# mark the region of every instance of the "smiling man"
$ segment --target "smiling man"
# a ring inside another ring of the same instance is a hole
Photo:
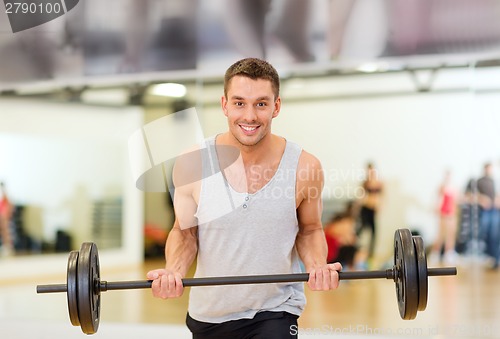
[[[201,156],[202,178],[209,178],[211,173],[220,173],[219,188],[211,181],[201,180],[199,184],[186,185],[176,188],[174,200],[176,219],[166,243],[166,268],[147,272],[148,279],[153,279],[152,290],[154,296],[165,299],[182,296],[183,291],[182,280],[196,257],[197,264],[195,277],[300,273],[302,261],[309,276],[308,287],[312,290],[330,290],[338,287],[338,271],[342,269],[339,263],[327,264],[327,247],[321,222],[323,175],[319,160],[296,144],[271,132],[272,121],[280,114],[279,77],[273,66],[261,59],[247,58],[234,63],[226,72],[224,79],[224,95],[221,99],[222,110],[228,121],[228,131],[206,140],[206,151]],[[186,323],[195,338],[296,338],[297,332],[292,331],[306,304],[303,283],[281,283],[250,285],[195,287],[190,291],[189,308]],[[224,160],[216,149],[223,146],[239,149],[238,166],[222,166]],[[228,196],[233,197],[230,211],[221,213],[222,203]],[[173,173],[174,180],[185,172],[177,163]]]

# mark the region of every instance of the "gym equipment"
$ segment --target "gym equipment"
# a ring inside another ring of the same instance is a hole
[[[93,243],[88,242],[82,244],[80,251],[72,251],[69,256],[67,270],[67,284],[37,285],[37,293],[51,293],[66,292],[70,320],[73,326],[80,326],[83,332],[87,334],[93,334],[97,332],[100,315],[101,292],[112,290],[137,289],[151,288],[152,280],[136,281],[108,282],[100,280],[99,260],[97,246]],[[407,320],[415,319],[418,311],[424,311],[427,305],[428,276],[445,276],[457,274],[456,267],[434,268],[427,268],[425,249],[422,238],[411,234],[409,229],[398,229],[394,236],[394,264],[393,268],[377,271],[361,271],[339,272],[339,280],[376,279],[389,279],[395,281],[398,306],[401,318]],[[184,287],[245,284],[305,282],[310,278],[308,273],[294,274],[214,277],[198,278],[186,278],[182,280]]]

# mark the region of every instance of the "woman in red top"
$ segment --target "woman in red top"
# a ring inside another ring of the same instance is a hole
[[[364,267],[367,257],[367,253],[358,248],[357,243],[357,237],[355,231],[355,223],[353,217],[347,213],[341,213],[341,214],[334,216],[330,222],[326,224],[324,230],[328,248],[327,263],[339,262],[347,269],[355,269],[359,267]]]
[[[13,207],[7,196],[4,183],[0,181],[0,236],[2,240],[2,249],[5,255],[9,255],[13,253],[14,248],[12,238],[10,234],[10,222],[12,215],[13,211]]]
[[[448,264],[456,264],[457,253],[455,251],[455,246],[457,226],[456,207],[456,192],[451,185],[451,173],[448,169],[445,173],[443,181],[439,189],[439,211],[440,223],[438,235],[433,245],[430,257],[430,261],[439,262],[441,250],[444,244],[444,261]]]

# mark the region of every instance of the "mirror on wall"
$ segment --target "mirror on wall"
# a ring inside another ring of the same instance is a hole
[[[4,184],[3,196],[7,196],[13,208],[7,231],[2,233],[2,248],[17,256],[43,253],[66,252],[79,248],[79,244],[85,241],[95,241],[101,249],[120,248],[123,242],[124,228],[124,202],[127,198],[125,186],[129,180],[128,137],[139,125],[141,116],[137,109],[99,107],[25,100],[0,100],[0,114],[2,123],[0,127],[0,179]]]

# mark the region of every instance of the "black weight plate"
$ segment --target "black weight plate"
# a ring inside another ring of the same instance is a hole
[[[100,311],[100,291],[99,287],[100,283],[100,278],[99,261],[97,247],[94,243],[83,243],[80,250],[78,261],[78,312],[82,331],[87,334],[92,334],[96,333],[99,325]]]
[[[398,306],[401,318],[407,320],[415,319],[418,308],[418,279],[417,266],[415,252],[415,247],[413,243],[411,232],[407,229],[399,229],[395,232],[394,241],[394,269]]]
[[[423,240],[420,236],[414,236],[413,239],[414,244],[417,263],[418,279],[418,291],[419,296],[418,307],[418,311],[423,311],[426,309],[428,296],[428,282],[427,261],[425,252],[425,248]]]
[[[79,326],[80,324],[78,312],[78,297],[77,286],[78,282],[77,277],[77,272],[79,252],[77,251],[72,251],[69,255],[68,261],[67,272],[67,298],[69,315],[72,326]]]

